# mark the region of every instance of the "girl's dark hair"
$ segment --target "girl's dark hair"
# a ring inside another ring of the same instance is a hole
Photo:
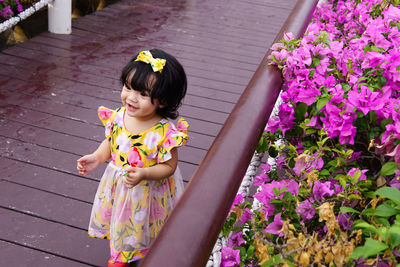
[[[178,117],[178,109],[186,93],[187,87],[187,80],[185,72],[182,66],[175,57],[159,49],[153,49],[148,51],[150,51],[154,58],[166,59],[166,63],[161,73],[159,72],[153,72],[151,65],[140,61],[135,61],[138,55],[137,53],[123,69],[120,78],[121,83],[131,89],[142,92],[146,91],[150,91],[150,95],[152,103],[156,98],[164,107],[159,109],[157,112],[161,117],[174,119]]]

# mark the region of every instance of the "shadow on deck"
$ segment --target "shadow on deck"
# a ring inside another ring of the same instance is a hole
[[[0,257],[3,266],[105,266],[108,258],[108,241],[90,239],[86,232],[91,206],[97,185],[105,165],[86,177],[79,176],[76,171],[76,158],[94,150],[102,139],[104,130],[97,117],[96,110],[100,104],[114,109],[120,105],[119,93],[120,87],[118,78],[121,69],[133,54],[141,50],[156,47],[175,55],[185,68],[188,76],[188,92],[180,112],[190,123],[190,143],[180,150],[180,165],[184,178],[188,181],[210,146],[293,7],[296,1],[258,0],[251,1],[235,0],[180,0],[176,1],[134,0],[123,0],[102,10],[74,21],[71,35],[58,35],[43,33],[26,42],[0,52],[0,168]]]

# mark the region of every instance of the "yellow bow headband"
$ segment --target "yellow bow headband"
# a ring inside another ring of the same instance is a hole
[[[152,53],[151,55],[150,51],[141,51],[138,55],[136,60],[134,61],[140,61],[151,65],[153,72],[159,72],[161,73],[166,63],[166,60],[164,59],[157,58],[153,58]]]

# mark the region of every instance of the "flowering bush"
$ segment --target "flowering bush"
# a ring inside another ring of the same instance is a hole
[[[21,12],[27,7],[38,1],[32,0],[0,0],[0,20],[3,19],[7,19],[12,17]]]
[[[270,120],[266,131],[259,143],[258,151],[268,151],[270,157],[275,158],[276,165],[264,164],[260,175],[254,178],[254,185],[260,186],[254,197],[259,203],[253,205],[238,194],[222,232],[229,240],[228,246],[222,250],[222,266],[305,266],[309,265],[360,266],[364,265],[395,266],[400,260],[400,113],[400,10],[399,1],[379,0],[331,0],[317,8],[312,21],[304,37],[298,40],[288,32],[282,42],[274,45],[270,60],[281,69],[286,83],[286,88],[281,95],[282,100],[277,117]]]

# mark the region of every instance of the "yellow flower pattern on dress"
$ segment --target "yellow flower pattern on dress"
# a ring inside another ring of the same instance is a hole
[[[89,227],[89,235],[93,237],[110,239],[111,261],[122,262],[130,262],[142,258],[145,254],[152,241],[157,235],[183,190],[182,178],[178,169],[173,176],[157,181],[144,180],[131,189],[125,187],[123,182],[124,168],[129,166],[138,167],[150,167],[168,161],[171,157],[171,149],[185,145],[188,139],[187,130],[189,124],[182,118],[178,120],[177,127],[171,122],[165,119],[161,120],[149,129],[141,133],[131,133],[124,126],[123,120],[125,108],[123,107],[116,110],[100,107],[97,114],[105,127],[105,135],[110,143],[112,159],[108,165],[99,184],[92,210]]]
[[[134,61],[140,61],[151,65],[154,72],[159,72],[161,73],[166,63],[166,59],[154,58],[152,55],[150,51],[141,51],[138,55],[136,60]]]

